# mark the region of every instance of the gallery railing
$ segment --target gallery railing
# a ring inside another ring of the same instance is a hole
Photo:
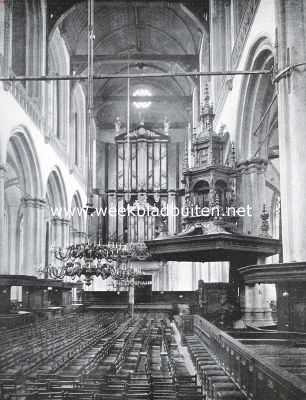
[[[48,139],[52,136],[52,129],[49,124],[48,118],[45,111],[41,105],[40,101],[30,96],[27,91],[24,85],[19,80],[14,82],[3,82],[3,88],[7,91],[9,91],[18,103],[27,114],[32,120],[41,132],[43,132],[44,136]],[[0,56],[0,73],[5,69],[4,64],[4,58]],[[10,69],[9,74],[10,77],[14,77],[15,73]]]
[[[222,331],[202,317],[196,315],[194,318],[194,332],[197,333],[202,340],[216,357],[220,364],[234,380],[242,391],[244,392],[248,399],[257,400],[269,399],[270,400],[297,400],[306,399],[306,386],[301,379],[290,373],[261,359],[257,354],[226,333]]]

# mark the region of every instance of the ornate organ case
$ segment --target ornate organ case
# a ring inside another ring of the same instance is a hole
[[[160,222],[160,217],[156,215],[156,209],[166,208],[170,197],[172,202],[176,195],[177,189],[171,182],[177,182],[176,176],[171,178],[169,172],[169,148],[171,144],[168,135],[148,129],[143,125],[129,133],[129,141],[126,132],[116,135],[114,149],[109,156],[108,165],[109,187],[107,191],[107,208],[125,209],[136,210],[140,207],[148,211],[143,215],[123,215],[119,212],[115,215],[108,215],[107,232],[108,240],[117,240],[139,242],[146,240],[154,239],[158,233]],[[176,158],[182,159],[182,147],[175,143],[172,147],[172,158],[170,166]],[[171,185],[171,197],[169,193],[169,185]]]

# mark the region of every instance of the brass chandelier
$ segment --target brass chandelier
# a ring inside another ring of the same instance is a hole
[[[95,243],[86,242],[88,243],[73,244],[64,250],[61,248],[54,249],[54,257],[62,263],[59,267],[54,265],[49,265],[47,271],[49,276],[56,279],[62,279],[68,277],[72,279],[84,277],[86,285],[90,286],[95,276],[104,279],[111,277],[117,290],[127,288],[135,283],[138,286],[143,286],[147,283],[141,281],[137,281],[137,276],[143,275],[132,267],[131,261],[142,261],[148,258],[149,254],[144,243],[132,243],[124,244],[116,242],[111,242],[107,244]]]
[[[73,279],[84,277],[85,284],[89,286],[91,285],[95,277],[100,277],[104,280],[112,277],[113,285],[118,292],[122,289],[128,289],[135,286],[144,286],[149,283],[136,278],[144,274],[134,268],[132,261],[141,261],[146,259],[150,256],[145,244],[137,242],[133,243],[110,242],[106,244],[100,242],[90,242],[89,240],[85,243],[80,243],[71,245],[65,249],[59,248],[53,248],[54,256],[59,262],[52,265],[48,265],[43,272],[52,278],[59,279],[63,279],[66,277]],[[88,0],[88,66],[87,85],[88,93],[87,116],[86,124],[87,130],[86,146],[87,160],[87,236],[89,229],[89,224],[90,216],[94,210],[93,205],[93,116],[94,105],[93,102],[94,54],[94,0]],[[130,78],[127,82],[127,131],[128,149],[130,149],[130,137],[129,133],[130,121]],[[128,175],[130,178],[130,163],[128,163]],[[129,197],[130,190],[128,190],[127,198],[129,201]]]

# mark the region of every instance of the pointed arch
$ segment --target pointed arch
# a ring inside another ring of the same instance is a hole
[[[54,136],[59,140],[64,141],[67,139],[69,126],[69,118],[70,100],[69,102],[70,85],[69,81],[50,81],[48,88],[48,113],[49,125],[53,128]],[[61,34],[58,28],[54,34],[49,44],[49,62],[48,69],[50,75],[70,75],[70,55],[64,40],[61,35]]]
[[[43,195],[43,188],[41,170],[35,147],[30,134],[24,126],[17,126],[11,133],[7,142],[6,155],[5,206],[5,228],[7,233],[5,246],[7,250],[7,257],[3,261],[3,268],[10,273],[27,273],[32,274],[34,265],[39,262],[39,239],[35,238],[35,233],[39,228],[39,213],[34,206],[39,204]]]
[[[81,233],[85,232],[85,222],[84,213],[82,212],[83,208],[83,205],[81,197],[79,192],[77,191],[76,191],[73,196],[71,203],[71,211],[75,211],[71,219],[71,227],[73,232]]]
[[[77,167],[81,171],[85,171],[85,150],[86,142],[85,138],[86,130],[86,97],[83,88],[79,82],[73,86],[71,97],[71,121],[70,125],[71,129],[70,142],[70,156],[71,164],[72,168]]]
[[[237,136],[238,158],[242,160],[248,159],[255,155],[263,155],[264,151],[264,147],[260,148],[260,153],[256,154],[262,139],[267,135],[269,127],[268,121],[271,119],[271,114],[276,112],[275,106],[270,113],[270,117],[265,120],[262,124],[256,135],[254,135],[254,131],[273,98],[274,92],[274,88],[270,75],[252,75],[244,78],[241,89],[240,104],[238,108],[238,138]],[[262,69],[268,70],[272,68],[274,60],[273,49],[270,39],[264,36],[258,39],[250,50],[246,64],[245,69],[249,70]]]
[[[24,126],[20,126],[13,130],[8,140],[6,158],[6,163],[14,172],[15,178],[17,179],[17,183],[15,182],[25,197],[40,198],[43,196],[43,190],[41,170],[34,144],[30,135]]]
[[[50,207],[54,207],[62,208],[67,210],[68,208],[67,193],[65,185],[62,174],[59,168],[55,166],[49,175],[47,182],[47,187],[46,194],[47,202]]]

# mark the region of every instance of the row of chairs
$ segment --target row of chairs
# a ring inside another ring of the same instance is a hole
[[[0,388],[1,398],[5,398],[12,395],[16,396],[23,393],[24,383],[27,379],[43,374],[51,375],[59,370],[80,354],[85,352],[90,348],[107,333],[114,330],[120,321],[120,318],[114,318],[114,315],[75,315],[65,317],[52,321],[42,321],[41,325],[39,329],[35,326],[24,327],[24,332],[20,333],[20,337],[16,337],[16,343],[10,346],[4,345],[6,338],[2,338],[2,343],[0,344],[1,356],[0,363],[1,369]],[[40,331],[38,337],[33,336],[33,331]],[[12,336],[17,332],[13,329]],[[5,335],[9,335],[9,330]]]
[[[26,377],[32,374],[36,375],[37,371],[52,373],[60,369],[68,362],[83,352],[94,344],[101,336],[106,334],[109,329],[114,327],[117,323],[116,321],[108,321],[106,326],[97,318],[90,317],[80,322],[77,318],[70,322],[69,326],[60,328],[52,336],[46,335],[43,340],[39,339],[35,340],[25,341],[21,344],[17,343],[13,346],[3,351],[0,364],[1,370],[4,370],[22,374]]]
[[[161,319],[148,319],[142,316],[130,322],[129,327],[125,326],[119,335],[110,347],[108,353],[102,357],[91,373],[78,381],[67,382],[61,382],[61,387],[56,386],[55,382],[51,387],[49,379],[49,387],[44,389],[44,393],[40,392],[40,397],[47,396],[55,399],[70,398],[83,399],[94,398],[107,400],[126,399],[137,400],[144,399],[179,399],[188,398],[197,400],[202,398],[193,377],[184,376],[174,379],[170,372],[169,365],[169,356],[166,350],[165,340],[168,344],[173,342],[171,325],[169,321]],[[146,363],[139,362],[146,355]],[[109,341],[108,336],[104,341]],[[151,374],[146,373],[149,369]],[[196,397],[191,396],[196,393]]]
[[[199,337],[195,335],[185,336],[185,341],[201,382],[203,386],[203,390],[206,394],[207,400],[246,400],[245,396],[239,389],[232,379],[220,365],[213,355],[210,353],[208,348],[200,341]]]
[[[95,399],[104,400],[179,400],[183,399],[194,400],[200,400],[204,399],[201,387],[197,385],[197,378],[189,374],[175,342],[171,324],[169,320],[162,315],[137,315],[132,319],[124,320],[124,316],[113,314],[109,316],[102,314],[76,321],[86,326],[86,333],[82,327],[76,328],[76,332],[82,333],[84,342],[90,337],[86,345],[78,354],[78,346],[75,353],[72,347],[72,357],[65,362],[58,368],[47,370],[39,368],[36,372],[36,378],[28,379],[26,390],[17,392],[10,400],[91,400]],[[67,329],[67,335],[62,340],[68,340],[74,334]],[[66,331],[59,326],[59,332]]]
[[[78,318],[72,319],[70,318],[69,322],[65,321],[65,323],[59,326],[57,321],[52,324],[57,326],[53,333],[49,322],[46,327],[42,326],[39,335],[29,335],[28,329],[32,332],[32,327],[26,329],[15,338],[14,342],[8,343],[6,339],[12,333],[8,331],[0,344],[1,357],[0,355],[0,372],[11,370],[22,369],[25,374],[40,361],[42,361],[50,355],[55,359],[56,354],[60,352],[63,353],[62,348],[63,340],[68,336],[71,342],[73,342],[73,338],[79,331],[81,335],[84,330],[92,326],[96,327],[97,323],[99,324],[99,321],[92,317],[88,317],[80,323]],[[65,344],[70,345],[66,339]],[[67,331],[72,334],[67,335]],[[14,338],[14,331],[12,334]]]
[[[57,396],[64,391],[66,393],[75,392],[77,388],[79,392],[90,394],[92,393],[92,387],[88,388],[84,386],[84,382],[86,382],[86,378],[90,372],[97,369],[101,359],[104,359],[109,353],[113,343],[129,329],[130,321],[125,321],[119,326],[115,330],[111,323],[108,327],[111,327],[107,331],[101,330],[100,342],[96,344],[79,357],[73,359],[72,362],[68,363],[65,368],[59,371],[56,375],[40,374],[36,380],[29,381],[27,384],[27,390],[28,396],[38,393],[41,397],[49,395],[53,393],[57,393]],[[96,348],[98,349],[97,353],[93,355],[92,352]]]

